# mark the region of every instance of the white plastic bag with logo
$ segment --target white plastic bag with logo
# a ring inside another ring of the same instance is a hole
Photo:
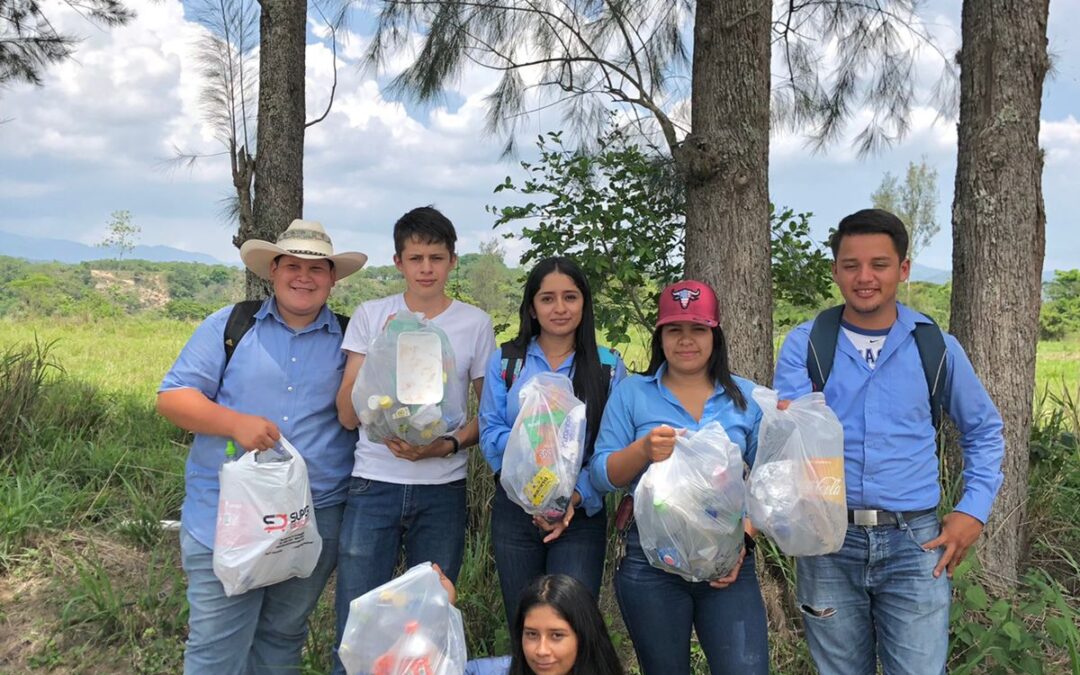
[[[365,673],[372,675],[458,675],[465,671],[466,649],[463,623],[460,611],[450,604],[446,589],[441,585],[439,576],[430,563],[422,563],[410,569],[401,576],[351,601],[338,655],[348,674]]]
[[[707,581],[724,577],[734,568],[744,544],[743,514],[745,505],[744,466],[740,448],[729,437],[721,424],[713,421],[696,432],[686,432],[677,436],[674,452],[667,460],[651,464],[638,483],[634,493],[634,514],[642,548],[652,566],[678,575],[691,582]]]
[[[777,410],[778,393],[765,387],[756,387],[752,394],[762,411],[756,459],[748,481],[748,511],[752,524],[770,537],[786,555],[813,556],[836,552],[842,547],[847,529],[843,428],[836,415],[826,404],[823,393],[812,393],[794,400],[785,411]]]
[[[519,392],[520,410],[509,435],[503,458],[500,481],[510,499],[532,515],[539,515],[553,521],[561,519],[568,508],[582,466],[586,428],[586,405],[574,395],[572,382],[567,376],[555,373],[540,373],[524,384]]]
[[[238,460],[224,463],[220,471],[220,489],[212,566],[227,595],[231,596],[296,577],[306,578],[312,574],[322,550],[322,540],[318,532],[306,465],[302,455],[282,436],[277,447],[261,452],[245,452]]]
[[[389,438],[399,438],[413,445],[427,445],[442,435],[455,430],[465,421],[465,402],[457,391],[447,384],[456,371],[454,353],[446,333],[419,313],[401,312],[392,318],[370,344],[351,393],[353,407],[369,440],[378,444]]]

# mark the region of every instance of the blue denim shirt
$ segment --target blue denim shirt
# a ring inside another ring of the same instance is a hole
[[[572,378],[573,353],[554,371],[534,338],[529,345],[519,373],[515,378],[509,393],[506,389],[503,375],[501,350],[495,350],[489,361],[478,416],[480,427],[480,446],[486,460],[494,472],[501,471],[502,459],[510,432],[520,410],[519,394],[522,386],[537,374],[547,372],[555,372]],[[586,456],[576,486],[586,513],[591,516],[598,512],[603,506],[602,496],[594,489],[589,478],[589,465],[591,458]],[[603,364],[611,365],[613,369],[609,392],[626,376],[626,368],[618,354],[610,349],[600,347],[600,359]]]
[[[745,411],[738,408],[722,387],[718,386],[706,402],[700,421],[696,421],[662,382],[662,377],[667,368],[665,363],[654,375],[635,375],[626,379],[609,399],[598,436],[591,468],[591,479],[595,488],[603,493],[619,489],[609,481],[607,462],[610,455],[623,449],[656,427],[663,425],[696,431],[715,420],[723,426],[731,441],[738,445],[747,465],[752,466],[756,453],[758,431],[762,415],[760,408],[750,395],[755,385],[752,381],[736,376],[732,377],[748,403]],[[641,476],[640,473],[627,488],[632,492]]]
[[[846,494],[849,509],[876,508],[900,512],[935,508],[940,500],[936,443],[926,381],[913,332],[916,324],[930,321],[924,316],[897,302],[898,317],[889,332],[874,369],[870,368],[841,330],[831,373],[823,391],[827,403],[839,417],[844,429]],[[964,459],[964,493],[955,509],[970,515],[985,523],[1003,478],[1000,467],[1004,451],[1001,417],[954,336],[946,334],[947,376],[951,381],[951,397],[946,403],[946,411],[960,432]],[[812,320],[797,327],[785,339],[776,368],[774,386],[781,398],[792,399],[810,392],[812,387],[805,363]]]
[[[336,317],[325,305],[315,321],[301,330],[291,329],[281,318],[272,297],[266,300],[255,316],[255,324],[236,347],[226,371],[223,337],[231,306],[215,312],[198,327],[163,380],[158,392],[187,388],[196,389],[218,404],[241,413],[262,416],[276,424],[283,435],[302,453],[307,464],[315,508],[321,508],[344,502],[356,436],[342,427],[337,419],[336,396],[343,374],[345,355],[341,350],[342,333]],[[181,516],[182,526],[202,545],[213,548],[217,514],[220,467],[225,460],[226,438],[196,433],[185,467],[185,495]]]

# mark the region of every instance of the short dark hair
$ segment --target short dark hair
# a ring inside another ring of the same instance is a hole
[[[891,238],[901,261],[906,260],[909,246],[909,238],[907,230],[903,223],[897,216],[890,212],[882,209],[862,209],[843,218],[831,236],[829,243],[835,259],[838,253],[841,241],[845,236],[865,234],[886,234]]]
[[[525,617],[532,608],[539,606],[549,606],[570,625],[577,638],[578,650],[572,672],[593,675],[623,675],[624,671],[613,645],[596,600],[580,581],[567,574],[538,576],[525,588],[520,597],[511,633],[511,658],[510,675],[534,675],[524,658],[523,637]]]
[[[416,239],[425,244],[445,244],[451,256],[455,255],[456,232],[452,222],[432,205],[412,209],[399,218],[395,224],[393,232],[396,255],[400,256],[405,246],[410,239]]]

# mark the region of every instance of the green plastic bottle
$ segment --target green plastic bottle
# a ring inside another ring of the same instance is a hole
[[[237,450],[234,442],[232,439],[228,439],[226,445],[225,452],[227,459],[226,461],[232,461],[236,459]]]

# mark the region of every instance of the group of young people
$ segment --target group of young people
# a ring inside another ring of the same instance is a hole
[[[408,211],[394,226],[395,264],[405,280],[405,293],[362,303],[344,327],[325,304],[334,282],[365,264],[363,253],[334,253],[329,237],[318,223],[297,220],[273,243],[252,240],[240,250],[247,268],[270,281],[274,292],[255,313],[253,325],[227,356],[222,344],[233,308],[213,313],[195,332],[160,387],[157,409],[195,436],[187,462],[180,548],[191,609],[185,673],[264,672],[298,668],[309,615],[335,567],[338,641],[352,600],[391,579],[396,565],[433,561],[455,582],[464,554],[466,515],[466,449],[478,443],[495,476],[491,539],[513,648],[512,673],[622,673],[596,607],[609,535],[603,495],[633,488],[649,466],[672,456],[678,435],[719,421],[750,467],[754,462],[761,411],[750,395],[754,383],[731,372],[714,289],[698,281],[681,281],[661,290],[648,368],[631,376],[617,353],[596,342],[592,293],[582,270],[568,257],[547,258],[534,266],[525,282],[517,336],[497,349],[489,315],[447,295],[444,288],[457,259],[453,224],[431,206]],[[833,275],[844,300],[830,375],[817,385],[844,425],[845,473],[850,524],[840,552],[798,559],[797,594],[812,655],[822,674],[898,673],[945,672],[950,594],[948,576],[980,534],[1001,481],[1001,419],[958,342],[946,333],[939,374],[948,394],[940,404],[959,429],[964,455],[964,491],[959,503],[940,520],[935,417],[916,333],[930,319],[897,302],[896,291],[909,272],[905,226],[889,212],[867,209],[844,218],[832,238]],[[746,545],[736,567],[725,577],[695,584],[649,564],[632,521],[626,528],[615,578],[616,597],[642,670],[646,675],[690,673],[691,631],[695,632],[712,674],[769,672],[767,622],[752,555],[756,530],[746,521]],[[283,433],[306,456],[323,552],[314,574],[227,598],[211,567],[220,468],[227,438],[249,452],[271,448]],[[361,432],[350,395],[369,346],[394,314],[419,312],[445,332],[454,351],[456,369],[445,385],[462,399],[471,386],[481,401],[477,418],[422,447],[395,438],[373,443]],[[564,518],[554,522],[531,516],[509,499],[498,480],[507,441],[520,408],[518,393],[537,373],[565,373],[587,412],[584,464]],[[786,401],[814,390],[812,321],[793,329],[782,347],[773,385]]]

